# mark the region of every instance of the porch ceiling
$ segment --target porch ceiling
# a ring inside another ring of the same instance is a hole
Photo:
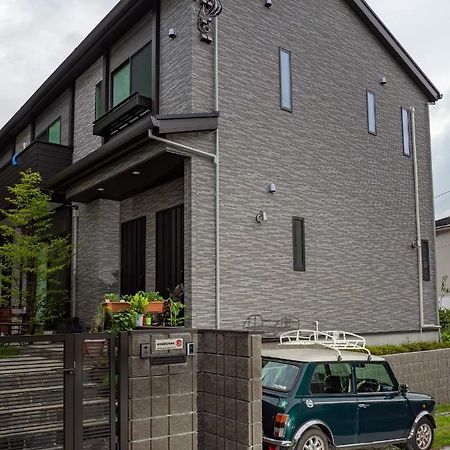
[[[67,198],[69,200],[85,203],[101,198],[119,201],[175,179],[183,177],[184,173],[184,156],[165,152],[115,175],[100,183],[91,186]]]

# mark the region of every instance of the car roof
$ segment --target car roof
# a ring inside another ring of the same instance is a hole
[[[263,348],[262,355],[264,357],[279,359],[284,359],[292,361],[305,362],[334,362],[338,361],[338,352],[330,349],[316,348],[306,348],[300,345],[296,346],[291,345],[289,346],[279,344],[275,347],[269,348]],[[341,351],[342,361],[368,361],[368,354],[354,351]],[[371,356],[370,361],[385,361],[384,358],[377,356]]]

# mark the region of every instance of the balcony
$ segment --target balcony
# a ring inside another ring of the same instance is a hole
[[[148,114],[151,109],[151,99],[147,97],[134,93],[106,113],[94,122],[93,130],[93,134],[107,138],[111,137],[138,120],[144,115]]]
[[[9,194],[7,187],[16,184],[20,179],[20,172],[31,169],[40,173],[45,187],[45,182],[62,170],[66,168],[72,164],[72,147],[44,142],[34,141],[16,157],[16,166],[11,163],[0,169],[0,209],[8,208],[9,204],[5,199]]]

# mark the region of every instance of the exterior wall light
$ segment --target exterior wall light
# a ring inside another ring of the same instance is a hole
[[[105,189],[101,187],[100,187],[96,189],[98,190],[97,191],[101,192],[105,191]]]
[[[265,0],[265,6],[266,8],[270,8],[272,5],[272,0]]]
[[[175,28],[170,28],[169,31],[169,36],[172,40],[173,39],[177,37],[177,34]]]
[[[264,211],[260,211],[256,216],[256,220],[258,223],[262,223],[267,221],[268,220],[267,213]]]
[[[383,76],[382,78],[381,76],[380,83],[382,86],[383,86],[387,84],[387,80],[385,76]]]
[[[268,193],[272,194],[276,193],[276,187],[275,183],[270,183],[268,187]]]

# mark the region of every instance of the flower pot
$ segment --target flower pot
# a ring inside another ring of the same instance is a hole
[[[164,312],[164,301],[153,301],[155,302],[150,302],[147,306],[145,310],[145,313],[152,314],[160,314]]]
[[[153,318],[150,316],[146,316],[148,317],[144,317],[144,326],[152,326]]]
[[[98,357],[102,355],[103,353],[106,341],[105,339],[87,339],[83,341],[83,352],[84,354],[88,354],[93,357]]]
[[[136,327],[142,327],[144,324],[144,315],[142,314],[138,314],[136,318]]]
[[[129,302],[103,302],[105,303],[102,303],[105,313],[107,311],[111,313],[116,313],[124,311],[130,310],[131,307]]]

